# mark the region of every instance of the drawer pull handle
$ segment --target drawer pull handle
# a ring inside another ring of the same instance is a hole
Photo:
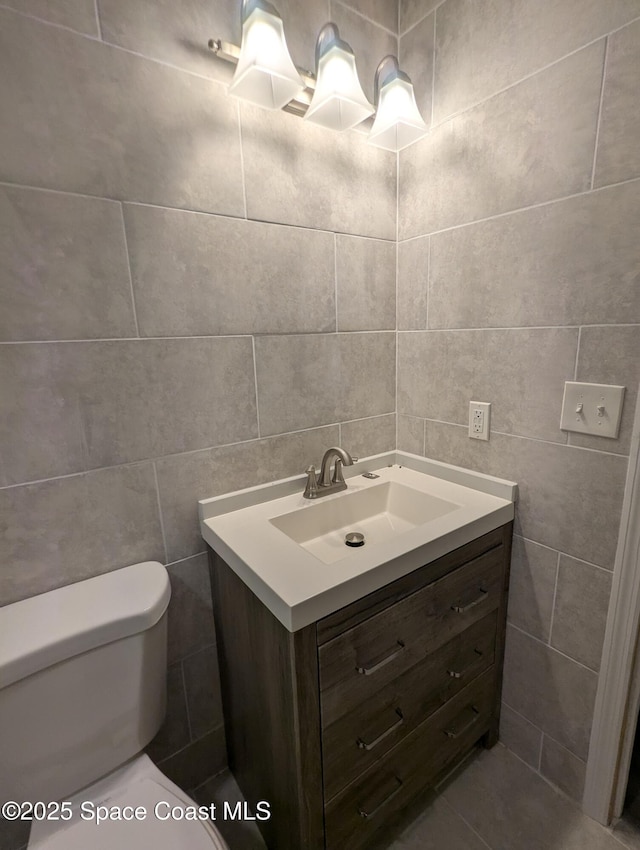
[[[399,719],[396,721],[374,740],[367,744],[362,738],[357,738],[357,744],[359,748],[370,752],[373,749],[384,739],[391,734],[404,723],[402,711],[396,707],[395,712]]]
[[[389,663],[397,657],[402,652],[405,647],[404,641],[397,640],[397,644],[398,648],[385,657],[380,661],[368,667],[362,666],[364,667],[357,666],[356,669],[358,673],[365,675],[370,675]]]
[[[477,720],[480,714],[479,710],[475,706],[471,706],[471,710],[473,713],[468,722],[463,726],[461,728],[445,730],[445,733],[448,738],[455,739],[467,732]]]
[[[459,672],[449,669],[448,668],[447,673],[451,678],[459,679],[469,671],[465,670]],[[474,653],[479,657],[483,657],[483,651],[476,649],[474,649]]]
[[[480,587],[480,594],[475,600],[464,606],[460,605],[452,605],[450,609],[458,613],[464,613],[475,607],[480,604],[488,598],[488,592]]]
[[[402,789],[403,784],[401,779],[396,776],[393,777],[397,783],[397,787],[378,805],[372,811],[368,812],[363,808],[359,808],[358,810],[361,817],[366,820],[373,818],[378,812],[394,798]]]

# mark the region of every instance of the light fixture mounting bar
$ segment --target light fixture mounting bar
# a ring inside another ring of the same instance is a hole
[[[306,89],[297,97],[283,107],[283,111],[302,117],[306,114],[316,85],[315,75],[309,71],[296,66],[296,69],[302,78]],[[208,40],[208,47],[217,58],[233,65],[237,65],[240,55],[240,47],[232,43],[213,38]],[[372,123],[372,119],[368,119],[353,129],[363,133],[368,133]]]

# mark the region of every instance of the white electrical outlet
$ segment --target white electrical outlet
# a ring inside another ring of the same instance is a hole
[[[489,441],[490,425],[490,413],[491,405],[490,403],[471,401],[469,404],[469,437],[475,439]]]

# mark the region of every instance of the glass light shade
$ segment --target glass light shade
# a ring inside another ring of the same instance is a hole
[[[374,109],[365,96],[358,78],[354,54],[335,43],[318,60],[316,87],[309,108],[304,117],[307,120],[333,130],[344,131],[358,124],[373,113]]]
[[[377,113],[368,138],[369,143],[384,149],[397,152],[410,145],[427,134],[428,129],[418,109],[412,84],[406,80],[396,76],[380,88]]]
[[[285,39],[282,18],[257,5],[243,22],[241,50],[235,73],[229,88],[229,93],[254,104],[272,110],[281,109],[305,88],[304,84],[289,54]]]

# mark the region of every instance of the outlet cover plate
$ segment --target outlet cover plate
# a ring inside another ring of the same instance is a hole
[[[560,426],[562,430],[588,434],[617,439],[619,429],[625,386],[620,386],[573,382],[565,382],[564,394]]]
[[[491,403],[470,401],[469,406],[469,429],[468,434],[469,438],[487,441],[489,440],[490,428]]]

